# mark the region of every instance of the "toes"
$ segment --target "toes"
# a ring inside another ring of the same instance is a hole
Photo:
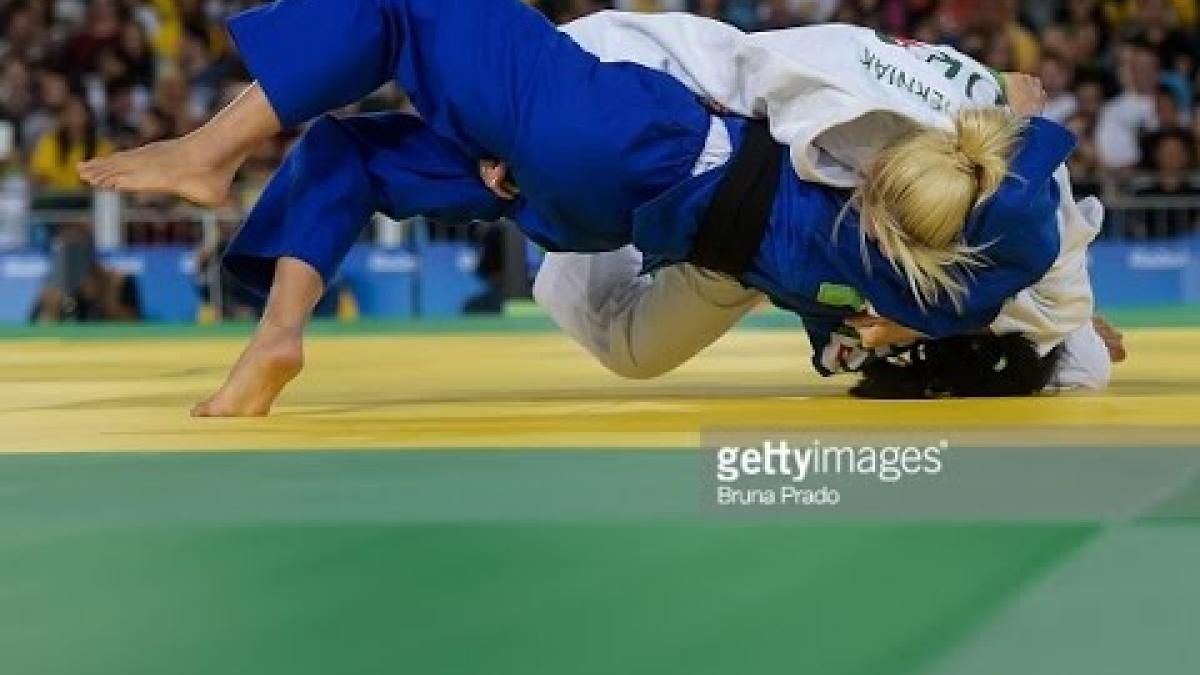
[[[223,405],[218,401],[214,397],[196,404],[192,409],[190,413],[193,418],[221,418],[233,416],[227,405]]]

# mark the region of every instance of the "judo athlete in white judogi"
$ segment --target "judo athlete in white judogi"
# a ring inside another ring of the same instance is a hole
[[[821,26],[747,35],[727,25],[689,15],[642,15],[606,11],[563,27],[584,47],[604,60],[632,61],[670,73],[715,104],[745,115],[769,116],[776,139],[792,143],[792,156],[800,175],[831,185],[853,187],[875,152],[909,124],[947,126],[963,107],[991,105],[1003,100],[1002,77],[951,48],[883,38],[865,29],[848,26]],[[571,336],[612,371],[626,377],[649,378],[671,371],[717,339],[765,299],[761,293],[689,264],[644,274],[641,253],[629,248],[595,255],[548,254],[535,285],[535,298]],[[1087,248],[1099,232],[1104,210],[1094,197],[1075,203],[1065,166],[1055,176],[1062,193],[1058,216],[1063,246],[1053,268],[1036,284],[1008,302],[990,328],[997,335],[1020,334],[1032,341],[1042,357],[1058,350],[1051,386],[1062,389],[1101,389],[1108,383],[1112,367],[1109,351],[1093,325],[1094,300],[1086,266]],[[824,346],[819,365],[830,373],[858,369],[872,353],[842,330]],[[720,150],[714,150],[713,163],[721,163]]]

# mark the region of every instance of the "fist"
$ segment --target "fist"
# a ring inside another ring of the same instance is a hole
[[[1020,73],[1005,73],[1009,103],[1013,111],[1024,117],[1039,115],[1044,109],[1047,103],[1048,97],[1042,82],[1039,78]]]
[[[847,319],[845,324],[856,330],[864,347],[874,349],[907,344],[922,338],[921,334],[887,319],[864,313]]]
[[[486,186],[495,194],[502,199],[508,201],[516,199],[520,192],[516,185],[511,181],[507,164],[497,160],[481,160],[480,165],[480,176]]]

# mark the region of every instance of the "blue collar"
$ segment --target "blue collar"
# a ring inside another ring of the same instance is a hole
[[[1077,145],[1077,139],[1069,130],[1045,118],[1035,117],[1030,120],[1021,137],[1021,143],[1010,165],[1010,173],[995,193],[973,211],[964,228],[964,240],[971,246],[984,246],[1001,239],[1003,235],[1019,228],[1040,228],[1048,226],[1047,220],[1056,220],[1059,203],[1059,191],[1053,174],[1066,161]]]

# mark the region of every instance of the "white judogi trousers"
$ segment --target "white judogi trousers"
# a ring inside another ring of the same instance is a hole
[[[766,299],[762,294],[719,274],[687,264],[668,266],[650,275],[642,275],[642,255],[632,247],[599,254],[547,254],[533,288],[537,304],[549,313],[562,330],[613,373],[631,379],[652,379],[674,370],[711,345]],[[1050,387],[1058,390],[1103,389],[1109,382],[1112,368],[1107,350],[1090,321],[1070,333],[1063,343],[1064,352]]]

